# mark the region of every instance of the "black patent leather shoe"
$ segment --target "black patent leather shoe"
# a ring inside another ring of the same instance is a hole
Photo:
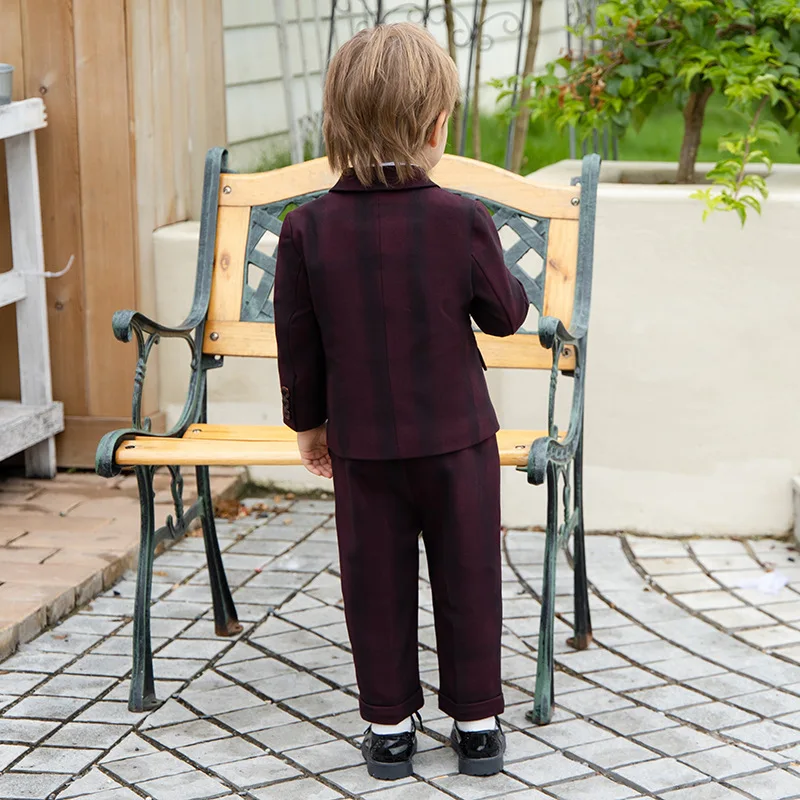
[[[411,760],[417,749],[416,724],[412,717],[412,730],[398,734],[378,735],[373,733],[371,726],[366,730],[361,746],[361,750],[367,765],[369,775],[380,780],[397,780],[411,775],[413,769]]]
[[[451,743],[458,756],[460,773],[473,776],[489,776],[500,772],[504,765],[504,754],[506,747],[505,737],[499,726],[499,720],[495,720],[497,727],[493,730],[488,731],[466,732],[462,731],[454,724],[451,734]]]

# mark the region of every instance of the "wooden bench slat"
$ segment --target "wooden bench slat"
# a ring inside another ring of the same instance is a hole
[[[203,353],[215,355],[277,358],[277,351],[274,326],[269,323],[220,321],[209,319],[204,333]],[[552,353],[540,345],[538,336],[531,334],[519,334],[511,337],[499,338],[477,332],[476,338],[487,366],[501,368],[550,369],[552,365]],[[560,361],[560,368],[564,370],[574,369],[575,359],[567,347]]]
[[[538,186],[518,175],[506,171],[496,166],[466,158],[449,155],[444,157],[431,174],[431,178],[443,188],[489,198],[529,214],[556,219],[578,220],[580,207],[573,203],[581,191],[575,187]],[[221,175],[219,201],[221,207],[249,207],[280,201],[331,187],[339,177],[331,173],[326,157],[263,173],[239,174]]]
[[[155,438],[139,437],[125,442],[116,450],[117,463],[124,466],[146,465],[217,466],[252,466],[297,465],[300,461],[294,432],[282,426],[256,426],[194,425],[183,438]],[[522,430],[503,430],[497,433],[501,462],[504,466],[524,466],[527,462],[528,450],[535,439],[545,436],[546,431]]]

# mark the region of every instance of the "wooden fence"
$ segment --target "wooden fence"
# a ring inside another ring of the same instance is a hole
[[[95,444],[104,431],[128,424],[135,348],[118,343],[111,335],[110,318],[118,308],[153,309],[152,231],[158,227],[198,216],[203,158],[208,146],[226,143],[221,0],[0,0],[0,61],[14,64],[14,99],[40,95],[46,104],[49,125],[37,135],[46,267],[58,271],[75,255],[74,267],[64,276],[47,282],[54,397],[65,405],[66,429],[57,440],[58,466],[93,466]],[[0,308],[0,398],[19,398],[16,334],[13,308]],[[0,188],[0,272],[11,268],[7,199]],[[157,406],[156,368],[152,368],[147,386],[148,408],[156,427],[163,419]],[[4,155],[0,150],[0,187],[5,186]]]

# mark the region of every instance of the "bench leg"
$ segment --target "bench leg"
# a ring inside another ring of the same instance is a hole
[[[196,471],[198,492],[201,502],[201,518],[214,611],[215,631],[218,636],[232,636],[242,631],[242,626],[239,622],[225,573],[215,527],[213,504],[211,493],[209,470],[208,466],[197,466]]]
[[[153,485],[154,467],[144,466],[135,468],[139,490],[141,517],[141,529],[133,626],[133,660],[128,707],[130,711],[135,712],[150,710],[158,705],[154,684],[150,626],[150,609],[152,589],[152,575],[155,546],[154,494]]]
[[[547,473],[547,519],[542,599],[534,706],[529,718],[536,724],[545,725],[550,722],[554,703],[554,623],[557,555],[558,551],[558,472],[554,466],[548,464]]]
[[[574,463],[575,511],[578,515],[578,522],[574,532],[573,549],[574,583],[574,636],[567,640],[568,645],[578,650],[583,650],[588,648],[592,642],[592,633],[586,565],[585,543],[584,538],[583,483],[583,441],[581,437],[576,454]]]

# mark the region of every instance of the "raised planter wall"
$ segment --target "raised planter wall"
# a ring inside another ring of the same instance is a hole
[[[659,164],[606,164],[600,188],[586,414],[586,510],[590,531],[627,530],[670,535],[777,535],[792,528],[792,477],[800,472],[800,177],[800,167],[776,167],[762,219],[753,214],[743,230],[732,215],[716,215],[703,224],[701,203],[688,199],[690,187],[619,184],[620,175],[661,169]],[[210,375],[210,421],[281,425],[280,393],[275,361],[226,358],[225,368]],[[158,318],[167,323],[181,320],[192,296],[198,233],[198,223],[180,223],[154,233]],[[494,370],[489,374],[492,394],[504,427],[543,428],[546,422],[547,374]],[[527,485],[524,475],[505,468],[503,520],[508,526],[542,525],[544,518],[544,489]],[[160,406],[174,422],[184,400],[189,371],[179,342],[160,346]],[[296,488],[331,486],[296,467],[252,469],[253,478]],[[579,171],[576,162],[561,162],[531,176],[535,182],[564,184]]]

